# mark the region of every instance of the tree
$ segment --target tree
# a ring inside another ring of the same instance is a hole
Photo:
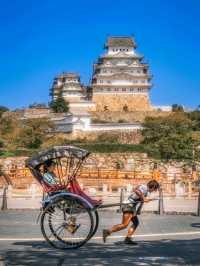
[[[172,106],[172,111],[175,112],[184,112],[184,109],[182,105],[174,104]]]
[[[23,122],[23,127],[22,127],[17,139],[16,140],[19,146],[19,147],[23,148],[34,149],[38,149],[44,141],[45,141],[49,138],[48,135],[51,132],[53,128],[53,124],[48,120],[43,118],[44,119],[28,119]]]
[[[65,113],[69,111],[69,106],[68,102],[66,102],[61,93],[60,93],[56,99],[51,101],[51,103],[49,105],[52,110],[56,113]]]
[[[0,139],[0,148],[3,148],[4,144],[4,143],[2,139]]]
[[[45,103],[38,103],[34,102],[34,103],[29,105],[29,108],[46,108],[47,107]]]
[[[148,153],[152,155],[157,156],[163,159],[192,159],[193,152],[193,148],[196,143],[192,135],[193,130],[192,129],[192,121],[188,117],[186,113],[182,112],[176,112],[166,117],[158,117],[156,118],[148,117],[143,124],[144,128],[142,132],[144,138],[142,142],[145,146]]]
[[[0,137],[4,147],[10,149],[14,149],[16,148],[15,141],[19,133],[21,125],[21,123],[18,119],[16,114],[12,112],[11,112],[7,115],[5,116],[0,118]]]
[[[192,127],[194,131],[200,131],[200,110],[196,110],[188,113],[188,118],[191,119],[192,123]]]
[[[8,108],[4,106],[0,106],[0,118],[4,112],[9,111],[9,108]]]
[[[50,135],[53,131],[54,127],[52,123],[48,120],[43,118],[37,119],[21,119],[14,113],[10,113],[9,115],[0,119],[0,149],[2,146],[4,150],[9,151],[14,151],[21,148],[30,149],[36,149],[40,147],[42,143],[49,139]]]

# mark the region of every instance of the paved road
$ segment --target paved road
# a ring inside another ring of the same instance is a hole
[[[42,239],[39,226],[36,223],[37,211],[7,211],[0,213],[0,265],[49,265],[66,265],[75,266],[80,265],[84,266],[131,265],[200,265],[200,218],[193,216],[181,216],[171,215],[161,216],[150,214],[145,214],[140,216],[141,225],[137,232],[137,236],[135,238],[138,242],[138,246],[130,246],[124,245],[122,241],[125,231],[117,233],[110,238],[106,244],[103,244],[100,236],[102,228],[111,226],[111,225],[120,221],[120,215],[115,212],[109,211],[101,212],[101,220],[99,230],[96,235],[90,242],[80,249],[72,251],[62,251],[56,250],[48,246]]]

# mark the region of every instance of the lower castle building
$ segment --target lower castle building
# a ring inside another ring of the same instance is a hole
[[[56,99],[60,92],[65,100],[69,102],[70,109],[75,110],[104,112],[105,111],[118,111],[122,112],[135,111],[147,111],[152,109],[149,98],[149,92],[151,87],[149,69],[149,65],[143,62],[143,56],[142,56],[135,52],[136,46],[135,42],[132,37],[109,37],[105,45],[106,52],[101,56],[97,60],[93,67],[93,72],[90,86],[83,86],[80,81],[80,76],[76,73],[64,73],[55,78],[54,81],[51,93],[53,99]]]

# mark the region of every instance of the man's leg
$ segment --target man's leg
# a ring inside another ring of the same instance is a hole
[[[134,216],[133,215],[132,222],[133,224],[131,226],[128,231],[127,236],[127,237],[131,238],[132,234],[133,235],[137,228],[139,224],[139,220],[137,216],[138,215]]]
[[[137,243],[132,240],[131,239],[131,238],[139,224],[139,221],[137,215],[135,216],[133,216],[132,221],[133,224],[131,226],[128,231],[127,235],[125,239],[125,243],[128,244],[137,245]]]
[[[105,229],[103,231],[103,241],[106,242],[106,240],[107,236],[108,236],[114,232],[115,232],[125,229],[129,224],[133,217],[133,213],[129,212],[124,212],[126,213],[123,213],[122,223],[120,224],[118,224],[114,226],[109,230]]]

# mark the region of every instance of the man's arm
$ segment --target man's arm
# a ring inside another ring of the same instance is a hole
[[[145,199],[145,198],[143,193],[137,188],[133,190],[134,194],[135,192],[136,194],[143,203]]]
[[[139,197],[141,201],[146,203],[152,201],[152,199],[145,197],[143,193],[137,188],[132,191],[135,192]]]

